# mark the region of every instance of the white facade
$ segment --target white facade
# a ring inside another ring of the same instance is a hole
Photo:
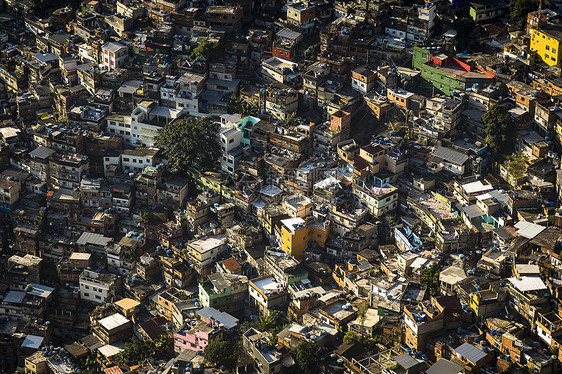
[[[116,115],[112,115],[106,118],[107,127],[106,131],[111,134],[121,136],[124,140],[126,145],[132,144],[131,127],[131,116]]]
[[[396,187],[389,185],[385,185],[385,187],[373,187],[361,186],[358,184],[354,184],[354,191],[360,201],[366,205],[373,216],[378,217],[397,208],[398,198],[398,190]]]
[[[156,152],[144,152],[141,149],[137,150],[126,150],[122,153],[121,158],[122,170],[128,170],[131,172],[135,172],[142,171],[145,167],[150,166],[155,166],[155,159],[154,157]]]
[[[156,101],[147,101],[149,100],[139,103],[132,113],[131,116],[131,139],[133,144],[142,145],[149,147],[154,146],[156,137],[160,129],[170,122],[177,118],[182,113],[179,110],[166,107],[158,106]]]
[[[78,53],[80,60],[84,63],[91,63],[96,62],[97,58],[94,52],[94,48],[90,45],[86,43],[85,43],[78,45]]]
[[[102,64],[109,70],[113,70],[117,68],[123,67],[128,56],[128,47],[120,43],[116,42],[106,42],[102,47]]]
[[[233,173],[235,169],[236,164],[242,155],[241,138],[242,140],[242,132],[235,126],[222,126],[219,132],[219,142],[221,146],[221,169],[226,172]]]
[[[93,302],[102,304],[110,301],[115,295],[115,286],[112,278],[109,282],[107,278],[114,276],[110,274],[102,274],[87,270],[84,270],[80,277],[79,284],[81,300]]]
[[[373,87],[375,82],[374,81],[370,84],[369,85],[365,82],[361,82],[361,81],[357,79],[352,77],[351,81],[351,85],[353,89],[365,94]]]

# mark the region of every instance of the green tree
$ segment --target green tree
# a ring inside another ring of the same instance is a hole
[[[239,96],[233,96],[235,95],[229,97],[227,104],[227,111],[231,114],[238,113],[244,116],[256,115],[258,113],[259,109],[257,106],[247,102]]]
[[[191,52],[190,57],[192,59],[197,59],[195,58],[206,59],[207,61],[216,60],[222,56],[222,48],[219,42],[214,40],[204,40],[199,43],[199,45]]]
[[[291,127],[299,125],[300,123],[304,121],[304,119],[296,114],[296,112],[291,112],[293,113],[289,113],[281,122],[282,127]]]
[[[513,118],[505,107],[496,104],[489,108],[489,109],[482,117],[482,122],[485,127],[486,135],[485,140],[492,154],[496,159],[505,157],[513,152],[516,133],[513,127]]]
[[[512,20],[516,21],[516,27],[520,30],[524,29],[526,24],[528,12],[529,13],[537,10],[539,6],[539,0],[510,0],[509,9]]]
[[[421,269],[420,280],[421,283],[427,285],[431,295],[437,295],[439,292],[439,276],[441,269],[440,264],[433,262],[430,267],[426,267]]]
[[[144,212],[140,212],[138,217],[135,221],[136,224],[142,226],[144,235],[143,242],[145,245],[148,238],[148,227],[154,218],[152,213],[151,212],[143,211]]]
[[[363,334],[365,330],[364,327],[365,322],[369,306],[367,302],[364,302],[357,306],[357,315],[359,320],[361,324],[361,329],[362,327],[361,333]]]
[[[82,364],[81,367],[81,372],[85,374],[95,374],[99,372],[99,367],[96,361],[90,356],[88,356]]]
[[[281,331],[287,323],[287,318],[285,314],[281,311],[275,310],[268,315],[259,317],[257,326],[258,330],[270,332],[271,334],[275,335]]]
[[[141,363],[146,360],[157,359],[162,359],[168,357],[173,347],[173,341],[168,335],[163,334],[156,340],[148,340],[142,341],[136,338],[131,338],[125,345],[125,349],[118,355],[117,360],[119,363],[127,365],[133,365]]]
[[[476,29],[476,25],[473,19],[469,17],[460,17],[454,19],[453,23],[453,27],[457,32],[456,40],[457,42],[457,52],[461,52],[472,49],[475,40],[474,35]]]
[[[318,374],[318,356],[319,350],[316,344],[310,341],[304,340],[298,346],[296,350],[296,361],[300,368],[304,374]]]
[[[168,123],[159,131],[156,140],[156,147],[161,148],[168,159],[170,168],[173,173],[185,173],[190,165],[199,169],[211,169],[215,167],[221,153],[218,141],[218,124],[211,122],[207,117],[195,119],[184,119]]]
[[[234,345],[229,341],[215,341],[209,343],[204,350],[204,358],[212,364],[216,366],[220,365],[224,365],[229,368],[234,367],[237,361],[237,352]]]

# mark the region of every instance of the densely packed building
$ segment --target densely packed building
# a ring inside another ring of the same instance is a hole
[[[562,2],[557,0],[530,1],[384,0],[207,1],[191,0],[82,0],[66,4],[35,0],[7,0],[0,8],[0,372],[33,374],[98,373],[356,373],[361,374],[558,373],[562,372]],[[208,132],[212,141],[199,146]]]

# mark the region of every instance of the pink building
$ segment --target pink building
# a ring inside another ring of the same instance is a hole
[[[176,354],[186,349],[194,351],[203,351],[206,346],[209,342],[222,339],[223,329],[220,328],[218,322],[211,322],[207,323],[194,320],[192,321],[188,321],[178,332],[174,333],[174,347]]]

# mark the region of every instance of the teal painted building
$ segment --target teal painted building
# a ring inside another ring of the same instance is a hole
[[[243,119],[241,124],[240,129],[242,132],[242,136],[241,143],[242,147],[250,146],[250,142],[252,130],[253,126],[259,122],[260,122],[260,119],[256,117],[250,116],[248,116]]]

